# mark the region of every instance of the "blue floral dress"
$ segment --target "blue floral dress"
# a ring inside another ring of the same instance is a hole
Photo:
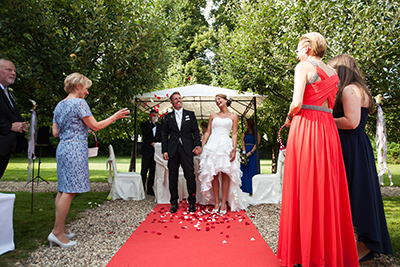
[[[86,101],[80,98],[72,98],[70,99],[66,99],[58,103],[54,111],[53,123],[58,124],[60,142],[57,148],[56,154],[58,186],[58,191],[68,193],[81,193],[90,191],[89,176],[88,153],[87,137],[89,128],[83,121],[83,117],[93,116]]]

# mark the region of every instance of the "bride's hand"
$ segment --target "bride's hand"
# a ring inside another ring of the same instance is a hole
[[[234,161],[236,156],[236,152],[235,149],[233,150],[232,151],[230,155],[230,162]]]

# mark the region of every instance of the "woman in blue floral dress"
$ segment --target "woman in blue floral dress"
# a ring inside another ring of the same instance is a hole
[[[65,99],[58,103],[54,111],[52,136],[60,138],[60,142],[57,148],[56,156],[57,164],[58,192],[55,202],[55,222],[54,227],[48,238],[51,247],[54,242],[64,248],[70,247],[76,245],[75,241],[68,240],[76,235],[67,231],[65,227],[65,220],[69,210],[71,202],[76,193],[81,193],[90,191],[89,181],[88,154],[87,136],[89,128],[95,131],[105,128],[116,120],[123,118],[127,118],[130,112],[127,108],[120,110],[108,118],[104,120],[97,122],[94,118],[87,103],[84,99],[88,92],[88,88],[93,84],[88,78],[78,73],[72,73],[64,80],[64,88],[68,95]]]

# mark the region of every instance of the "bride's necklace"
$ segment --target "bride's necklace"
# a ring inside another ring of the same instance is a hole
[[[229,111],[225,112],[219,111],[221,112],[218,113],[220,118],[228,118],[229,116],[228,115],[230,112]]]

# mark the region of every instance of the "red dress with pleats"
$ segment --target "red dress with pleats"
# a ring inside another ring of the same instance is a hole
[[[346,175],[337,128],[331,113],[310,109],[303,109],[292,119],[287,145],[284,172],[279,236],[277,256],[283,266],[292,266],[300,263],[303,267],[312,266],[327,266],[331,267],[342,266],[348,267],[359,266],[352,221]],[[339,80],[337,75],[328,76],[322,69],[316,66],[321,81],[310,84],[306,86],[302,105],[322,106],[325,100],[329,99],[329,108],[333,108]]]

